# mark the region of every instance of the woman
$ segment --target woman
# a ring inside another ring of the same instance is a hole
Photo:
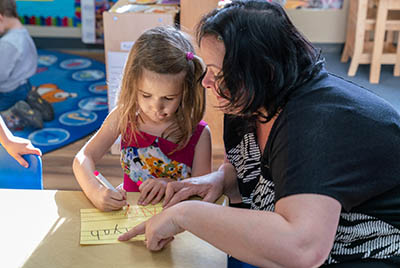
[[[144,223],[137,226],[121,237],[122,241],[141,233],[146,233],[147,247],[151,250],[159,250],[169,242],[175,234],[187,230],[240,260],[261,267],[317,267],[324,265],[331,267],[400,267],[400,116],[389,104],[369,91],[326,72],[318,52],[297,30],[279,5],[262,1],[236,1],[219,10],[215,10],[201,20],[198,32],[198,41],[207,70],[202,83],[217,95],[221,109],[225,112],[224,137],[227,161],[218,171],[205,176],[171,183],[167,187],[164,204],[168,209]],[[244,208],[227,207],[196,201],[176,203],[193,195],[199,195],[206,201],[213,201],[223,193],[228,195],[232,203]]]

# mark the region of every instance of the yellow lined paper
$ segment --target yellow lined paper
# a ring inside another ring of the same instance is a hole
[[[135,205],[130,206],[128,213],[126,215],[126,208],[118,211],[107,212],[103,212],[97,209],[80,209],[81,217],[81,233],[80,244],[84,245],[99,244],[104,244],[119,243],[117,238],[122,234],[126,232],[133,227],[144,221],[145,221],[154,215],[162,211],[162,203],[157,203],[159,204],[143,206]],[[130,240],[134,241],[144,240],[144,235],[140,235]]]

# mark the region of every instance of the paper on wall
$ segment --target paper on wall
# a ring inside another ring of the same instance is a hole
[[[82,32],[82,42],[88,44],[92,44],[96,43],[95,24],[95,4],[93,0],[81,0],[81,14],[82,28],[81,26]]]
[[[117,97],[119,93],[119,87],[122,80],[124,66],[128,56],[129,52],[113,52],[111,51],[107,53],[107,72],[108,96],[108,100],[109,112],[116,106]]]

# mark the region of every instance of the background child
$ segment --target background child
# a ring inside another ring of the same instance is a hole
[[[182,32],[172,27],[157,27],[142,34],[132,48],[126,63],[117,106],[108,116],[100,129],[78,153],[74,159],[73,168],[77,180],[87,196],[98,209],[105,210],[116,210],[125,205],[125,191],[140,191],[139,204],[158,203],[164,196],[166,185],[169,181],[207,174],[211,171],[211,134],[203,119],[205,107],[205,92],[200,82],[204,70],[201,59],[194,55],[194,48]],[[118,193],[104,188],[94,177],[95,164],[109,149],[120,134],[121,136],[121,162],[124,172],[123,190],[120,184]]]
[[[27,168],[29,165],[21,155],[28,154],[32,154],[41,155],[41,151],[33,146],[29,140],[22,138],[14,136],[9,130],[5,124],[1,116],[0,117],[0,142],[9,154],[13,157],[23,166]]]
[[[0,66],[0,111],[9,129],[20,129],[26,126],[37,128],[42,128],[43,121],[51,121],[54,117],[53,107],[46,101],[41,98],[37,92],[31,90],[32,87],[28,79],[35,74],[37,66],[37,53],[35,45],[27,30],[22,25],[17,16],[15,0],[0,0],[0,36],[0,53],[1,57]]]

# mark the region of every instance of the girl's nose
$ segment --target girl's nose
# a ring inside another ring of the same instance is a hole
[[[161,100],[158,100],[154,102],[152,106],[155,111],[157,111],[157,112],[162,110],[163,108],[163,104]]]

